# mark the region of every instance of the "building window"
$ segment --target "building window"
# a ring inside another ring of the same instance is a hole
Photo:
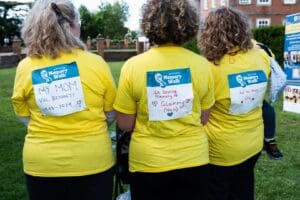
[[[221,6],[225,6],[225,0],[220,0],[220,4]]]
[[[204,0],[203,3],[203,8],[204,10],[208,10],[208,0]]]
[[[257,0],[257,5],[271,5],[272,1],[270,0]]]
[[[216,4],[215,0],[211,0],[212,6],[212,8],[216,8]]]
[[[296,2],[296,0],[284,0],[284,4],[295,4]]]
[[[257,28],[261,27],[265,27],[270,26],[270,19],[264,18],[262,19],[257,19],[256,22],[256,26]]]
[[[239,4],[242,5],[247,5],[251,4],[251,0],[239,0]]]

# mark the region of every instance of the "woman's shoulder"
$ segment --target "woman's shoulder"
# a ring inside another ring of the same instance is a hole
[[[24,58],[18,63],[17,68],[17,70],[18,72],[31,70],[34,65],[35,67],[35,58],[33,58],[28,56]]]
[[[78,50],[80,49],[74,51],[74,53],[76,53],[78,55],[79,59],[86,59],[94,61],[97,61],[104,62],[104,59],[100,56],[97,54],[84,50]]]
[[[183,48],[183,50],[182,50],[185,54],[185,58],[186,56],[189,60],[190,61],[203,65],[207,66],[211,66],[212,64],[211,62],[206,59],[203,55],[196,53],[188,49]]]
[[[269,59],[269,57],[267,53],[262,49],[255,48],[249,49],[245,52],[242,52],[242,51],[238,53],[241,55],[249,56],[250,58],[250,55],[255,56],[257,56]]]
[[[28,56],[24,58],[18,63],[18,67],[22,66],[26,66],[31,64],[32,62],[32,58]]]

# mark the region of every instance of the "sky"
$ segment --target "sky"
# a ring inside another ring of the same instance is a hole
[[[142,5],[147,1],[145,0],[118,0],[121,2],[122,1],[128,4],[129,6],[129,15],[130,15],[126,23],[125,22],[125,26],[132,30],[139,30],[139,26],[140,12]],[[73,0],[74,5],[79,8],[81,4],[87,7],[90,11],[97,10],[98,6],[102,3],[101,2],[115,3],[113,2],[119,1],[117,0]]]
[[[117,1],[122,2],[122,1],[128,4],[129,6],[129,17],[126,23],[125,22],[125,26],[132,30],[139,30],[139,26],[140,12],[142,5],[147,1],[145,0],[71,0],[77,8],[79,8],[81,4],[82,5],[86,6],[90,11],[94,11],[97,10],[98,6],[103,2],[113,3]],[[3,1],[26,2],[31,2],[34,0],[5,0]]]

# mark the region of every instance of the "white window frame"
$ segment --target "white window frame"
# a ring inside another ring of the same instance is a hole
[[[226,6],[226,0],[220,0],[220,5],[222,6]]]
[[[271,5],[272,5],[272,0],[257,0],[257,5],[263,5],[261,6],[268,5],[266,6]],[[266,2],[261,2],[264,1]]]
[[[252,3],[251,0],[239,0],[239,5],[250,5]]]
[[[286,4],[296,4],[296,0],[283,0],[283,3]]]
[[[203,0],[203,10],[208,10],[208,0]]]
[[[216,8],[216,1],[215,0],[211,0],[211,4],[212,8]]]
[[[256,21],[256,27],[258,28],[263,27],[267,27],[271,25],[271,19],[269,18],[257,18]],[[267,24],[262,26],[260,26],[260,22],[262,21],[267,22]]]

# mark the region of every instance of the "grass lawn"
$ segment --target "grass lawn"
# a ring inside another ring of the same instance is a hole
[[[279,100],[275,105],[277,116],[277,140],[284,155],[283,161],[274,161],[269,159],[264,151],[258,162],[256,169],[256,183],[255,187],[256,193],[256,200],[300,200],[300,152],[299,148],[300,134],[300,115],[282,111],[282,100]],[[22,162],[22,147],[26,130],[24,126],[16,120],[10,101],[12,90],[15,71],[15,67],[10,69],[4,69],[0,70],[0,200],[26,200],[27,196],[23,181]],[[114,77],[117,83],[122,62],[114,62],[109,64]]]

